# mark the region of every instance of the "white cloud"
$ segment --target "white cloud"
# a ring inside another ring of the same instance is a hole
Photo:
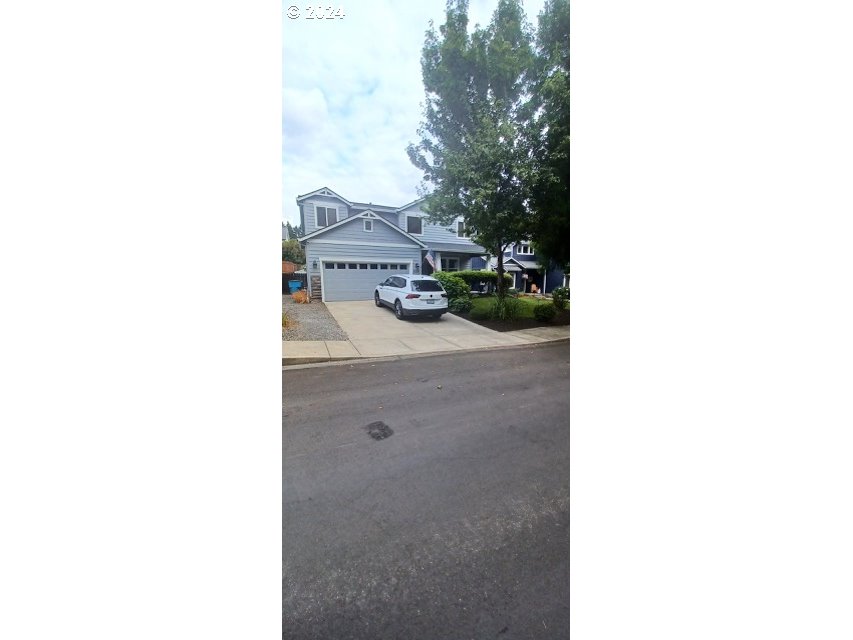
[[[423,94],[420,65],[421,50],[430,18],[438,25],[444,22],[445,0],[429,0],[408,4],[379,0],[365,0],[344,4],[346,18],[331,20],[288,19],[284,11],[290,3],[283,3],[283,218],[297,224],[299,219],[296,196],[326,185],[351,200],[399,206],[415,199],[422,174],[407,160],[406,145],[417,140]],[[497,0],[472,0],[469,12],[471,23],[487,24]],[[542,0],[524,6],[531,24],[542,5]]]

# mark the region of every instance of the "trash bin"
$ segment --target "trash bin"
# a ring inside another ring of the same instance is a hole
[[[288,282],[290,293],[291,295],[300,289],[302,285],[301,281],[297,280],[290,280]]]

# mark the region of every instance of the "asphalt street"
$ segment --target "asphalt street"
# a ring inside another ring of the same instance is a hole
[[[284,370],[283,377],[283,637],[290,639],[390,639],[569,638],[569,346],[567,342],[380,362]]]

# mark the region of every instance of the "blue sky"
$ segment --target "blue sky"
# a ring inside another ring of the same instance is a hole
[[[341,5],[345,13],[344,19],[305,20],[303,4],[303,17],[289,20],[285,11],[293,2],[282,3],[283,29],[283,220],[298,224],[299,216],[295,196],[326,186],[354,201],[401,205],[416,199],[421,174],[409,161],[404,148],[416,139],[424,93],[420,70],[420,53],[430,18],[439,26],[444,20],[445,0],[425,0],[411,4],[386,0],[363,0]],[[469,6],[470,26],[488,24],[497,0],[471,0]],[[523,2],[529,20],[534,27],[545,0],[530,0]]]

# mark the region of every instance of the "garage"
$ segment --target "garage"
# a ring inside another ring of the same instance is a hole
[[[372,299],[375,286],[393,274],[411,273],[412,263],[410,259],[398,258],[381,262],[322,260],[321,265],[321,284],[324,302],[367,300]]]

